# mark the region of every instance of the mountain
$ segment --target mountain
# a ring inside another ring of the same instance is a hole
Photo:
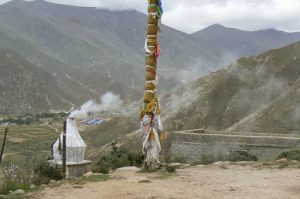
[[[272,50],[262,54],[246,58],[242,58],[232,63],[225,68],[217,72],[193,82],[165,97],[163,101],[162,108],[165,113],[165,127],[170,130],[196,129],[201,128],[217,130],[237,131],[244,132],[267,132],[298,133],[300,128],[300,103],[299,99],[300,95],[300,61],[299,57],[300,51],[300,41],[279,49]]]
[[[277,48],[285,46],[296,41],[300,40],[300,33],[289,33],[273,29],[269,29],[256,31],[245,31],[237,29],[225,27],[219,24],[215,24],[200,31],[191,34],[199,44],[199,45],[207,47],[209,51],[216,53],[216,55],[223,57],[224,63],[233,61],[235,59],[246,56],[249,56],[262,53],[268,50]]]
[[[146,15],[133,10],[125,11],[112,11],[101,9],[61,5],[41,0],[31,1],[15,0],[0,6],[0,26],[8,31],[10,35],[19,34],[16,37],[31,43],[42,52],[62,62],[93,72],[99,72],[112,75],[115,80],[117,79],[126,84],[134,83],[135,88],[142,90],[144,67],[144,50]],[[225,63],[241,56],[246,56],[274,48],[279,47],[275,39],[269,39],[267,35],[253,43],[253,37],[237,37],[230,31],[224,35],[224,28],[217,28],[213,26],[191,35],[176,30],[163,25],[160,40],[162,51],[159,61],[161,77],[173,85],[181,81],[193,79],[206,75],[223,67]],[[234,43],[230,48],[223,45],[217,38]],[[272,44],[261,47],[264,39]],[[280,45],[288,44],[291,40],[283,40]],[[238,31],[246,34],[248,31],[233,30]],[[26,57],[25,52],[18,52]],[[210,34],[215,31],[217,35]],[[211,40],[207,35],[213,36]],[[299,39],[300,35],[295,36]]]
[[[48,111],[51,109],[58,110],[63,109],[63,107],[72,105],[72,98],[77,98],[72,93],[64,89],[63,85],[59,85],[50,74],[28,62],[25,58],[9,50],[5,50],[1,49],[0,52],[0,92],[0,114],[7,114],[19,112],[20,113],[25,112]]]
[[[0,49],[8,49],[22,57],[40,70],[47,72],[54,82],[72,94],[69,103],[79,105],[93,96],[99,96],[108,91],[112,91],[120,95],[123,100],[128,101],[138,100],[142,95],[144,80],[144,50],[146,15],[133,10],[121,11],[113,11],[95,8],[88,8],[55,4],[40,0],[32,1],[14,0],[0,6]],[[242,55],[254,53],[246,47],[242,49],[234,45],[226,50],[222,46],[222,42],[216,43],[207,39],[196,38],[196,34],[190,35],[163,25],[160,40],[162,51],[159,61],[160,92],[168,91],[172,88],[220,69],[224,64],[236,57],[238,52]],[[277,32],[261,31],[261,38],[267,39],[271,43],[281,38],[281,34],[290,34],[282,32]],[[245,40],[255,48],[262,49],[260,41],[253,44],[251,38],[246,38],[242,41],[237,40],[236,43],[241,43]],[[270,49],[277,45],[273,44],[263,48]],[[64,110],[68,110],[72,105],[64,105]],[[293,34],[294,39],[298,39],[298,34]],[[289,43],[290,39],[281,41]],[[53,110],[57,107],[48,107]],[[222,33],[223,27],[218,32]]]
[[[55,4],[44,1],[29,1],[15,0],[0,6],[0,49],[9,49],[23,57],[29,62],[51,75],[53,80],[62,85],[72,93],[71,103],[78,106],[92,96],[99,96],[108,90],[120,95],[124,101],[138,100],[142,95],[144,78],[144,52],[143,45],[145,37],[145,27],[146,15],[135,11],[112,11],[93,8],[85,8]],[[167,89],[179,83],[182,79],[184,73],[178,73],[178,70],[187,71],[187,66],[199,59],[208,60],[204,62],[213,68],[215,59],[195,44],[188,34],[180,32],[168,27],[163,27],[164,35],[161,39],[161,44],[166,51],[162,52],[160,67],[160,89]],[[203,65],[203,73],[208,73],[210,69]],[[69,110],[70,105],[63,110]]]
[[[146,16],[136,11],[114,11],[92,8],[87,8],[54,4],[44,1],[28,1],[16,0],[5,4],[0,7],[0,25],[11,33],[19,35],[15,37],[25,39],[30,42],[42,52],[63,62],[87,70],[95,72],[110,73],[114,79],[117,79],[124,83],[131,84],[132,81],[141,86],[144,78],[144,49]],[[164,26],[161,38],[161,43],[163,51],[160,61],[161,74],[167,78],[181,70],[189,71],[185,69],[193,65],[197,67],[200,74],[206,74],[218,68],[216,62],[217,58],[212,54],[206,52],[205,48],[195,44],[193,40],[189,35],[168,27]]]
[[[46,56],[42,54],[38,53],[35,55],[40,55],[39,60],[45,60],[46,66],[50,63],[54,64],[52,68],[47,68],[47,70],[40,66],[40,61],[24,57],[12,50],[0,49],[0,73],[0,80],[1,84],[0,89],[0,98],[1,102],[0,111],[0,115],[20,113],[31,113],[55,111],[68,111],[71,107],[80,105],[85,101],[104,92],[113,90],[124,98],[134,100],[138,99],[140,92],[130,88],[123,84],[117,81],[115,81],[100,73],[92,74],[88,74],[75,68],[71,67]],[[100,82],[102,86],[97,86]]]

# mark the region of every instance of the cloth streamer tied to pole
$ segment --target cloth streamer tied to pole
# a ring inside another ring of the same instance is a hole
[[[140,113],[140,117],[142,129],[144,134],[142,150],[145,157],[144,164],[145,169],[154,169],[160,167],[159,155],[161,148],[161,142],[163,139],[162,125],[160,119],[160,113],[161,113],[158,96],[157,95],[157,86],[158,82],[157,73],[157,60],[159,56],[160,52],[160,46],[158,40],[158,35],[160,31],[161,18],[163,13],[162,4],[161,0],[148,0],[148,6],[147,29],[147,35],[145,43],[145,50],[146,54],[145,63],[146,67],[145,74],[145,79],[143,103]]]

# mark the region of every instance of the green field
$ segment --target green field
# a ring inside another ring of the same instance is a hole
[[[13,164],[22,166],[31,167],[36,163],[46,160],[50,153],[51,147],[58,137],[62,129],[62,122],[51,124],[52,128],[47,125],[35,124],[37,125],[19,125],[9,126],[9,130],[4,152],[3,164],[0,166]],[[86,158],[93,160],[95,160],[101,152],[100,148],[104,145],[113,141],[139,128],[139,123],[135,118],[127,117],[119,117],[105,122],[100,126],[92,127],[94,126],[88,126],[83,132],[79,132],[87,144]],[[0,144],[2,145],[5,127],[0,127]]]
[[[4,151],[3,164],[1,165],[6,165],[15,164],[25,166],[32,166],[34,162],[46,159],[49,155],[50,149],[51,144],[55,141],[59,134],[59,132],[57,132],[53,129],[47,126],[43,125],[18,125],[14,126],[10,126],[8,134]],[[1,146],[3,141],[4,133],[4,127],[0,127],[0,140]]]

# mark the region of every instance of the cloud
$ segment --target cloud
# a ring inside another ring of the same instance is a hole
[[[182,31],[189,32],[193,32],[206,27],[212,24],[217,23],[227,26],[247,30],[253,30],[270,28],[274,28],[289,31],[300,31],[300,18],[298,17],[300,12],[300,1],[288,0],[267,0],[263,1],[229,0],[220,1],[216,0],[209,1],[203,0],[189,0],[183,1],[179,0],[178,3],[174,3],[165,14],[163,22]],[[169,0],[168,4],[175,1]]]
[[[296,31],[300,31],[300,20],[299,16],[300,10],[300,0],[162,0],[165,13],[163,19],[163,23],[179,30],[190,33],[194,32],[216,23],[229,27],[237,28],[247,30],[252,30],[274,28],[291,32]],[[57,3],[82,6],[98,7],[115,10],[134,9],[146,13],[146,0],[90,0],[48,0]],[[2,3],[8,0],[0,0]]]

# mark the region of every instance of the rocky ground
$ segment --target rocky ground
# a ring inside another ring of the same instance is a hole
[[[80,199],[84,198],[91,199],[126,198],[139,199],[143,198],[152,199],[156,198],[163,199],[176,199],[193,198],[214,199],[218,198],[229,199],[235,198],[252,199],[298,199],[300,195],[300,179],[299,164],[295,163],[293,167],[288,166],[285,160],[276,163],[276,165],[257,163],[245,163],[247,162],[235,163],[221,162],[206,166],[202,165],[194,166],[190,166],[179,169],[174,173],[146,173],[138,172],[138,169],[133,167],[119,169],[110,174],[110,180],[99,182],[89,182],[83,185],[76,185],[69,183],[52,188],[45,188],[42,192],[30,194],[30,198],[57,199]]]

